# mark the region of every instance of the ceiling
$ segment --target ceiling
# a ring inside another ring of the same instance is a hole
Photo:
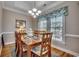
[[[61,3],[57,1],[4,1],[6,2],[1,2],[3,3],[3,7],[4,9],[15,10],[20,12],[25,13],[27,14],[28,10],[30,10],[34,8],[34,7],[37,8],[37,9],[42,11],[42,14],[50,8],[48,7],[52,8],[49,6],[53,5],[52,6],[57,3]]]

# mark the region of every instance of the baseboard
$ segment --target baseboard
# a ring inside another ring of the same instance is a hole
[[[5,45],[14,44],[16,43],[14,42],[6,42]]]
[[[52,49],[53,47],[65,52],[70,54],[76,57],[79,57],[79,53],[69,50],[59,47],[55,45],[52,45]]]

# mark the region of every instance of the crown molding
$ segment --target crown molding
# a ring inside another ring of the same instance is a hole
[[[7,7],[3,6],[5,7],[1,7],[5,10],[6,10],[14,12],[25,15],[27,15],[27,12],[24,12],[13,8]]]
[[[3,2],[2,0],[1,5],[4,10],[6,10],[18,13],[24,15],[28,15],[27,11],[22,11],[15,8],[13,8],[6,6],[5,5],[4,0]]]
[[[56,2],[52,4],[49,6],[48,6],[41,11],[44,12],[42,15],[49,13],[49,10],[51,13],[51,9],[52,10],[59,5],[63,4],[65,1],[60,1]]]
[[[6,4],[3,2],[2,1],[2,5],[3,9],[15,12],[25,15],[30,15],[27,13],[27,9],[26,11],[19,10],[16,8],[12,8],[4,5]],[[44,14],[48,13],[49,11],[49,9],[50,9],[57,6],[58,5],[64,3],[64,1],[62,1],[58,2],[60,1],[56,2],[45,7],[46,8],[41,9],[43,14]],[[45,13],[43,13],[43,12],[44,12]],[[41,13],[41,15],[42,15],[42,14]],[[47,11],[47,10],[48,10],[48,11]]]

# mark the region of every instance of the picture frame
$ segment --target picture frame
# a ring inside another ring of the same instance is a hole
[[[20,26],[24,26],[22,27],[26,28],[26,21],[24,20],[16,20],[16,28],[20,28]]]

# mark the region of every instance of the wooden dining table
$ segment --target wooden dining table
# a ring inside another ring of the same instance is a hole
[[[32,48],[40,44],[41,44],[42,40],[36,39],[29,37],[31,38],[28,38],[21,40],[23,44],[27,47],[27,56],[30,57],[31,57],[31,54]]]
[[[25,37],[25,38],[21,40],[24,45],[26,46],[27,50],[27,56],[30,57],[31,57],[32,48],[37,46],[41,44],[42,40],[41,41],[41,37],[34,38],[34,36],[29,36],[25,35],[28,37]],[[41,35],[45,32],[43,31],[39,31],[41,32],[35,32],[35,34]],[[51,55],[51,52],[48,54]]]

